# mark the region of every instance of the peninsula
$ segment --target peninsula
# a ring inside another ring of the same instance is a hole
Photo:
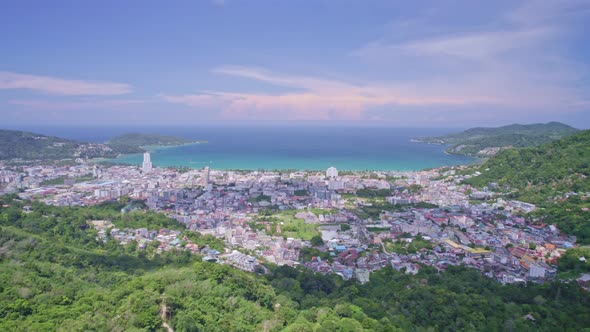
[[[195,143],[207,143],[204,140],[192,141],[177,137],[152,134],[132,133],[128,133],[113,138],[105,143],[114,150],[121,154],[140,153],[145,152],[147,147],[154,146],[162,147],[163,146],[177,146]]]
[[[494,155],[503,150],[514,147],[530,147],[553,141],[577,133],[578,129],[572,127],[558,122],[548,122],[550,123],[533,124],[527,125],[515,124],[499,127],[481,127],[473,128],[460,132],[437,137],[427,137],[414,140],[420,142],[448,145],[447,152],[454,154],[466,155],[476,157],[489,157]]]
[[[108,158],[113,158],[122,154],[141,153],[146,151],[148,147],[176,146],[195,143],[207,143],[203,140],[192,141],[177,137],[151,134],[131,133],[117,136],[104,143],[85,142],[24,131],[10,130],[0,130],[0,160],[10,160],[14,159],[25,160],[50,160]]]

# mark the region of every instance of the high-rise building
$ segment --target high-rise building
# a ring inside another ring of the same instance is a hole
[[[210,180],[210,170],[208,166],[205,166],[203,170],[204,172],[203,176],[204,180],[204,185],[206,188],[209,184]]]
[[[326,176],[329,178],[333,178],[338,177],[338,172],[336,168],[334,167],[329,167],[326,172]]]
[[[144,172],[150,172],[152,169],[153,168],[151,160],[150,153],[149,152],[145,152],[143,156],[143,160],[142,169]]]

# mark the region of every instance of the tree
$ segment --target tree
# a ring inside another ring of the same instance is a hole
[[[321,236],[320,235],[316,235],[311,238],[311,241],[310,241],[313,246],[320,246],[324,244],[324,242]]]

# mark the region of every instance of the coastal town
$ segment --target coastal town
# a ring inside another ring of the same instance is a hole
[[[73,165],[56,165],[0,163],[0,194],[17,193],[21,199],[34,200],[57,206],[90,206],[127,197],[131,203],[121,210],[122,214],[144,209],[162,213],[184,226],[186,230],[212,236],[224,242],[225,249],[221,250],[195,244],[180,230],[140,228],[118,228],[107,220],[88,220],[89,224],[98,231],[98,239],[106,241],[109,237],[124,245],[134,241],[140,251],[154,245],[157,252],[180,250],[202,255],[204,260],[226,264],[251,272],[265,273],[264,262],[280,265],[303,266],[320,274],[337,274],[346,280],[355,279],[362,284],[368,282],[372,271],[388,267],[413,275],[426,265],[441,271],[452,265],[466,265],[501,283],[542,282],[556,277],[556,262],[567,249],[575,247],[576,237],[563,235],[556,226],[530,223],[525,214],[537,209],[534,205],[504,198],[498,184],[491,183],[481,190],[462,184],[462,180],[479,174],[464,171],[464,166],[409,172],[386,171],[340,172],[332,166],[325,171],[235,171],[209,169],[179,169],[153,167],[149,153],[145,153],[142,166],[116,165],[102,165],[86,162]],[[588,279],[579,278],[587,285]]]

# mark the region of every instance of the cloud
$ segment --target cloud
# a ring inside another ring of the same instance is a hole
[[[553,24],[566,21],[567,22],[578,19],[585,20],[584,16],[590,14],[590,0],[547,1],[545,0],[527,0],[520,6],[509,12],[504,16],[507,20],[523,26],[545,24]]]
[[[107,108],[147,103],[147,100],[126,99],[106,100],[89,99],[60,101],[52,100],[34,100],[26,99],[24,100],[9,100],[8,104],[17,106],[31,110],[73,110],[98,109],[103,109]]]
[[[508,120],[516,111],[521,119],[527,118],[559,116],[587,108],[588,88],[582,83],[589,72],[585,64],[569,60],[567,56],[568,43],[576,32],[571,20],[586,18],[589,1],[575,0],[570,3],[528,1],[519,6],[493,13],[488,21],[474,20],[469,25],[439,21],[435,10],[427,16],[398,21],[384,32],[381,38],[368,42],[349,53],[348,60],[361,63],[357,68],[367,68],[379,74],[380,79],[334,79],[312,75],[292,75],[259,67],[226,65],[212,69],[213,74],[244,78],[285,88],[286,92],[266,93],[203,90],[193,94],[161,96],[166,102],[183,104],[198,109],[217,110],[225,119],[318,120],[346,120],[353,121],[377,119],[434,118],[433,110],[441,113],[437,117],[455,118],[469,114],[469,118],[492,119],[496,116]]]
[[[381,42],[373,42],[352,53],[354,55],[364,57],[391,55],[426,56],[434,57],[441,56],[446,56],[477,60],[483,61],[503,54],[510,51],[518,50],[538,44],[547,39],[554,34],[553,29],[547,28],[532,28],[514,31],[495,31],[466,34],[450,35],[441,36],[436,38],[421,39],[398,44],[389,44]]]
[[[424,94],[405,86],[383,85],[374,83],[366,84],[353,84],[348,82],[303,76],[293,76],[275,73],[261,68],[238,66],[224,66],[213,70],[214,73],[247,78],[266,83],[292,88],[297,91],[278,94],[244,93],[217,91],[203,91],[197,94],[181,95],[162,95],[163,99],[168,102],[184,104],[190,106],[209,109],[214,108],[221,109],[223,117],[229,119],[250,118],[256,116],[265,116],[274,119],[301,120],[361,120],[365,111],[370,107],[386,105],[459,105],[477,103],[490,103],[499,102],[484,95],[466,97],[459,95],[450,95]]]
[[[550,111],[556,114],[562,112],[579,111],[583,105],[580,101],[587,99],[588,89],[582,82],[588,71],[587,65],[567,59],[567,44],[577,32],[572,22],[577,18],[588,16],[590,1],[569,2],[529,1],[496,17],[490,22],[484,22],[479,26],[465,26],[457,31],[450,31],[443,23],[438,27],[445,32],[432,35],[432,27],[438,23],[425,21],[427,33],[423,36],[415,36],[420,27],[413,26],[412,38],[400,39],[404,34],[403,28],[395,32],[395,38],[388,36],[369,42],[350,54],[368,63],[386,67],[391,71],[404,71],[406,66],[412,69],[413,80],[421,89],[446,93],[452,91],[462,91],[465,96],[485,95],[507,107],[531,114]]]
[[[0,71],[0,90],[13,89],[24,89],[33,90],[49,94],[74,96],[79,95],[120,95],[129,93],[133,90],[130,85],[122,83],[93,81],[75,80],[52,77],[16,73],[12,72]]]

